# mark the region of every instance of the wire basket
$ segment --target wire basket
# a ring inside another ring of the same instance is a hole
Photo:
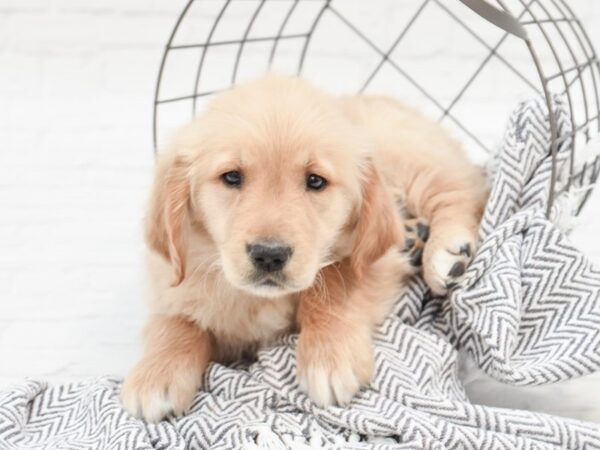
[[[270,70],[299,74],[330,91],[342,93],[359,92],[388,94],[424,109],[452,129],[476,160],[483,161],[499,140],[504,125],[486,118],[508,115],[518,99],[537,92],[546,98],[552,139],[553,172],[549,189],[548,215],[558,193],[579,190],[573,212],[578,214],[587,200],[600,172],[600,157],[585,150],[600,133],[600,65],[594,49],[582,25],[565,0],[407,0],[403,1],[383,0],[366,2],[337,0],[190,0],[180,14],[168,40],[160,66],[154,99],[153,134],[155,150],[166,134],[195,115],[211,95]],[[556,110],[551,99],[555,93],[564,97],[573,123],[570,132],[558,137]],[[557,152],[560,145],[569,145],[568,175],[559,181]],[[436,24],[444,23],[443,33],[437,33]]]

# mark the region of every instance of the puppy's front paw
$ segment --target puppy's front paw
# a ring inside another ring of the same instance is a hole
[[[465,229],[444,230],[436,235],[432,236],[426,245],[423,256],[423,267],[425,280],[434,294],[440,295],[444,295],[460,281],[473,257],[476,247],[476,236],[471,232]]]
[[[171,412],[179,416],[188,410],[201,383],[203,374],[201,369],[182,365],[169,366],[167,361],[158,361],[147,356],[137,364],[122,385],[121,396],[122,403],[127,412],[135,417],[142,418],[149,422],[158,422]]]
[[[370,382],[374,367],[374,361],[373,350],[370,336],[359,338],[338,335],[336,340],[330,339],[323,340],[307,333],[301,333],[298,344],[297,355],[297,376],[300,387],[316,405],[323,407],[335,404],[341,406],[347,405],[362,386]]]

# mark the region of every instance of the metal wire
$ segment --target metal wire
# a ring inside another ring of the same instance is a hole
[[[549,192],[549,200],[547,208],[547,214],[549,215],[553,204],[556,193],[557,175],[558,171],[557,164],[558,143],[557,142],[558,135],[557,124],[557,118],[552,106],[550,98],[550,90],[548,84],[548,79],[540,65],[538,69],[542,82],[545,86],[546,96],[550,118],[552,138],[552,147],[551,151],[552,159],[552,168]],[[535,24],[543,36],[559,68],[559,73],[566,87],[567,84],[565,71],[561,59],[558,55],[554,44],[538,18],[533,12],[531,7],[526,5],[524,0],[520,0]],[[567,90],[566,92],[569,109],[571,113],[572,131],[572,141],[574,146],[576,137],[576,119],[574,115],[575,112],[571,95],[571,91]],[[528,40],[528,45],[531,49],[532,55],[535,59],[539,59],[536,55],[530,40]],[[571,155],[574,150],[571,149]],[[534,2],[539,4],[539,1]]]
[[[525,77],[511,64],[498,54],[498,50],[510,35],[510,32],[505,32],[501,39],[492,47],[490,46],[481,38],[462,20],[445,5],[438,0],[435,2],[458,23],[480,42],[483,43],[490,52],[470,77],[444,111],[440,121],[447,116],[452,109],[464,95],[477,77],[492,59],[494,56],[504,63],[508,68],[533,89],[539,92],[539,89]],[[519,15],[519,19],[525,14],[525,10]]]
[[[205,39],[200,42],[186,42],[174,44],[182,22],[195,19],[189,13],[191,6],[200,0],[189,0],[178,17],[169,37],[160,63],[154,98],[152,133],[155,153],[158,145],[159,109],[166,104],[191,102],[191,117],[197,113],[198,99],[211,96],[228,86],[208,89],[202,75],[207,67],[206,58],[209,51],[217,52],[221,49],[236,48],[229,84],[234,85],[238,80],[243,57],[249,43],[269,43],[267,70],[276,62],[281,42],[298,40],[302,43],[297,55],[296,73],[301,74],[311,46],[323,44],[315,41],[315,34],[326,16],[333,19],[371,49],[378,57],[375,64],[357,90],[362,92],[369,88],[380,71],[385,68],[391,69],[440,111],[440,120],[448,120],[485,151],[491,150],[478,133],[455,114],[456,108],[491,61],[495,60],[523,82],[533,92],[543,93],[548,107],[552,144],[549,151],[553,159],[552,173],[549,191],[548,214],[558,193],[567,191],[582,192],[576,212],[580,212],[600,174],[600,156],[577,167],[577,151],[600,132],[600,62],[588,36],[566,0],[494,0],[412,0],[416,9],[387,48],[382,49],[370,35],[369,30],[364,30],[342,12],[342,3],[328,0],[251,0],[257,5],[249,15],[240,39],[214,40],[218,26],[234,18],[229,12],[231,3],[249,2],[249,0],[212,0],[220,5]],[[416,26],[424,21],[424,12],[435,6],[473,38],[473,42],[488,51],[482,60],[445,105],[404,67],[404,62],[393,56],[396,50]],[[171,52],[199,50],[193,86],[190,94],[168,97],[162,95],[166,87],[164,75]],[[256,22],[268,3],[290,3],[273,35],[253,36]],[[506,42],[520,40],[531,55],[531,63],[538,76],[537,82],[524,74],[508,55],[500,53]],[[490,42],[476,30],[472,21],[460,17],[467,6],[492,26],[505,31],[495,42]],[[562,94],[566,101],[572,119],[572,129],[558,137],[557,120],[552,94]],[[299,13],[302,3],[317,4],[316,14],[305,21],[306,28],[299,32],[288,32],[289,24]],[[559,180],[558,150],[568,144],[569,159],[567,180]],[[541,58],[540,53],[549,49],[551,58]],[[558,46],[567,50],[565,56],[559,53]],[[369,2],[369,7],[374,7],[378,2]],[[559,70],[550,67],[551,61]]]
[[[385,62],[389,60],[390,56],[396,48],[400,42],[415,23],[418,18],[424,10],[430,0],[425,0],[419,7],[415,13],[411,18],[408,23],[385,54],[383,56],[378,64],[365,81],[359,91],[361,93],[363,93],[370,83],[380,70],[384,66]]]
[[[330,7],[329,10],[345,24],[348,28],[377,53],[399,74],[404,78],[439,109],[442,111],[446,110],[441,103],[425,88],[413,77],[406,71],[399,66],[394,60],[387,57],[385,53],[362,32],[343,15],[336,9]],[[454,116],[448,113],[447,117],[466,134],[477,143],[483,149],[487,152],[492,151],[482,141]]]
[[[159,96],[163,73],[167,56],[168,56],[171,44],[183,20],[194,0],[190,0],[186,5],[178,17],[174,27],[169,37],[165,50],[161,59],[157,81],[155,89],[153,116],[153,126],[152,128],[154,149],[155,155],[157,150],[157,106],[161,103],[158,98]]]
[[[251,17],[242,39],[239,44],[239,46],[231,79],[231,84],[234,85],[236,81],[240,60],[243,53],[244,46],[248,40],[249,33],[251,31],[255,21],[259,14],[265,4],[266,0],[261,0],[252,16]]]
[[[276,36],[273,40],[273,44],[269,58],[269,67],[271,67],[273,62],[277,47],[280,40],[281,39],[286,26],[289,20],[299,3],[299,0],[294,0],[283,21],[280,27]]]
[[[211,44],[212,38],[219,24],[227,9],[231,2],[228,0],[223,3],[223,5],[215,19],[207,37],[206,42],[201,54],[196,73],[194,85],[194,94],[192,98],[192,114],[195,115],[196,111],[198,92],[200,82],[200,78],[204,64],[205,59],[208,49]],[[192,3],[195,0],[191,0]]]
[[[319,12],[311,26],[306,39],[300,55],[297,71],[299,75],[302,71],[308,48],[316,28],[320,21],[325,11],[329,8],[331,0],[327,0],[322,7]]]

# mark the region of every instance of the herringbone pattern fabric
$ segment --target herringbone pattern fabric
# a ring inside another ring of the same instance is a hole
[[[600,370],[600,273],[568,240],[562,231],[544,217],[551,168],[549,134],[544,101],[537,100],[523,103],[511,117],[504,144],[496,159],[492,192],[481,228],[482,244],[461,286],[448,299],[432,298],[421,280],[416,280],[397,303],[394,313],[379,329],[376,336],[376,372],[371,388],[362,390],[348,408],[319,409],[298,389],[295,379],[295,336],[290,336],[259,352],[257,361],[247,366],[226,367],[212,364],[206,375],[204,390],[198,394],[190,414],[183,418],[173,418],[154,425],[133,419],[124,412],[118,401],[120,382],[109,378],[53,387],[32,380],[0,394],[0,448],[41,449],[113,448],[117,449],[258,448],[273,449],[319,447],[334,448],[407,449],[600,449],[600,425],[528,412],[471,405],[457,376],[457,346],[467,350],[489,375],[507,383],[529,385],[556,382]],[[569,116],[560,114],[560,129],[568,129]],[[566,156],[559,152],[558,161],[566,162]]]

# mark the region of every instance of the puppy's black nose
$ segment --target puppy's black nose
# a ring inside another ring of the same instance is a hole
[[[258,269],[265,272],[273,272],[281,270],[284,266],[292,253],[292,249],[288,246],[282,245],[278,243],[271,243],[265,242],[249,245],[247,247],[247,251],[254,266]]]

